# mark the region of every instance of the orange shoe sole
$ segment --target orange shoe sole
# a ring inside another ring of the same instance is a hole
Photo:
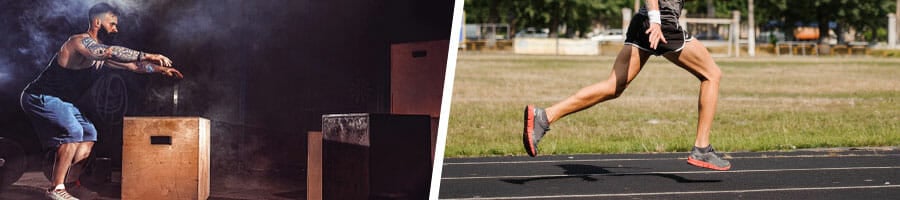
[[[687,161],[690,164],[699,167],[705,168],[722,171],[726,171],[730,169],[731,166],[730,165],[725,167],[718,167],[707,162],[705,162],[691,158],[690,156]]]
[[[529,104],[526,108],[527,111],[525,128],[523,137],[528,141],[524,142],[527,144],[526,148],[526,152],[532,157],[536,156],[535,146],[534,148],[533,139],[534,117],[534,106]]]

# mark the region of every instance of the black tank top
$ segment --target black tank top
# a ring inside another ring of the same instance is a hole
[[[683,0],[659,0],[659,5],[660,13],[662,20],[666,20],[675,21],[680,17],[681,11],[683,8]],[[647,16],[647,11],[646,4],[643,4],[639,12],[641,14]]]
[[[54,96],[71,103],[79,99],[90,87],[94,79],[93,72],[94,68],[75,70],[64,68],[59,65],[56,59],[58,55],[54,55],[49,64],[37,78],[26,86],[25,93],[47,95]]]

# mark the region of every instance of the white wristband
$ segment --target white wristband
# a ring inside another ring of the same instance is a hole
[[[661,23],[660,10],[651,10],[649,11],[648,12],[649,21],[652,23],[662,24]]]

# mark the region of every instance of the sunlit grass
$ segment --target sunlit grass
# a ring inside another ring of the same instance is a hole
[[[714,122],[711,140],[719,151],[762,151],[801,148],[869,146],[896,146],[900,144],[900,59],[866,58],[777,58],[757,59],[716,58],[724,73],[716,118]],[[445,156],[524,155],[521,139],[523,105],[530,104],[546,107],[572,94],[582,87],[604,79],[610,74],[613,57],[583,56],[539,56],[459,53]],[[693,143],[696,127],[698,81],[692,75],[661,58],[653,57],[621,97],[569,116],[554,124],[552,130],[540,146],[542,154],[654,152],[688,151]]]

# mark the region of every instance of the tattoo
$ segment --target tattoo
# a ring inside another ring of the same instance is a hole
[[[106,58],[106,51],[108,47],[108,46],[98,43],[97,41],[90,37],[84,37],[81,41],[84,47],[88,49],[93,57],[102,58]]]
[[[94,60],[96,61],[92,61],[92,66],[96,67],[95,68],[95,69],[99,69],[105,65],[106,63],[104,61],[100,60]]]
[[[149,63],[146,63],[144,66],[145,71],[148,73],[153,73],[154,71],[153,65]]]
[[[132,62],[139,61],[141,56],[143,53],[139,51],[129,49],[124,47],[118,46],[110,46],[102,44],[90,37],[84,37],[81,42],[90,52],[92,57],[99,59],[112,59],[116,61],[125,62]]]

